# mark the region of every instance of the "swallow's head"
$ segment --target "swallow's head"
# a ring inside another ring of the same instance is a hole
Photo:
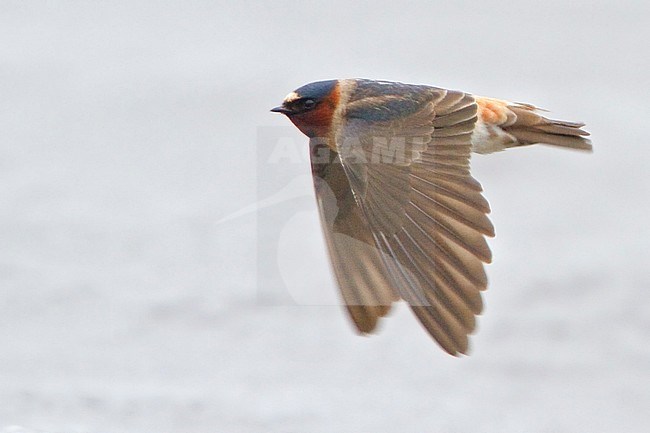
[[[310,83],[303,86],[297,89],[286,96],[281,106],[275,107],[270,111],[285,114],[303,133],[309,137],[325,137],[329,135],[330,128],[332,124],[332,120],[339,100],[339,89],[338,80],[330,80]]]

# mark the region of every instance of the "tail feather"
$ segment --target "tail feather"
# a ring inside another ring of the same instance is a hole
[[[506,101],[490,98],[476,97],[476,101],[479,108],[479,118],[480,124],[474,143],[474,150],[480,153],[488,153],[508,148],[536,144],[545,144],[587,151],[592,151],[591,141],[586,137],[590,134],[583,129],[585,123],[549,119],[540,114],[541,110],[530,104],[511,103]]]
[[[563,134],[541,130],[534,128],[511,128],[506,131],[516,138],[518,142],[516,145],[543,144],[547,144],[581,150],[592,151],[592,146],[591,141],[578,134]]]
[[[549,119],[537,113],[535,107],[527,105],[508,105],[507,108],[515,114],[516,120],[510,125],[502,128],[517,139],[518,143],[514,145],[543,144],[547,144],[581,150],[592,151],[591,141],[585,137],[590,135],[588,132],[582,129],[585,125],[584,123]]]

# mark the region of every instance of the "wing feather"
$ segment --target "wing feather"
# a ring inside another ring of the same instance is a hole
[[[398,297],[394,290],[395,284],[381,257],[382,253],[376,246],[370,229],[353,197],[349,181],[343,170],[337,153],[332,151],[321,143],[312,143],[312,170],[318,207],[320,212],[323,230],[334,273],[341,292],[342,299],[357,329],[362,333],[367,333],[375,329],[378,319],[388,313],[391,305]],[[324,162],[323,155],[329,156]]]
[[[488,285],[483,263],[492,259],[485,237],[495,234],[487,215],[490,209],[479,183],[471,177],[469,170],[472,131],[477,120],[477,105],[472,96],[459,92],[420,86],[401,86],[394,96],[382,82],[381,97],[365,88],[353,97],[353,114],[343,120],[335,142],[339,161],[337,183],[352,189],[348,195],[336,191],[336,215],[333,229],[325,232],[336,275],[351,316],[357,327],[363,332],[373,329],[392,301],[399,297],[406,301],[425,328],[444,350],[453,355],[467,352],[469,335],[476,327],[475,315],[482,311],[481,291]],[[353,230],[344,233],[364,246],[350,246],[349,240],[339,242],[336,224]],[[340,182],[341,172],[347,177],[347,186]],[[407,95],[402,106],[398,95]],[[372,290],[379,290],[381,294],[373,297]]]

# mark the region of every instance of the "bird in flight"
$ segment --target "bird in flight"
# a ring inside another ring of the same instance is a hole
[[[404,300],[437,343],[451,355],[467,354],[469,337],[483,306],[481,293],[488,285],[483,263],[491,263],[492,255],[485,238],[494,236],[494,228],[487,216],[490,210],[479,183],[470,175],[470,152],[491,153],[509,148],[539,143],[587,151],[592,150],[583,123],[553,120],[545,117],[534,106],[423,85],[361,79],[345,79],[314,82],[303,86],[287,95],[282,104],[270,111],[285,114],[298,129],[309,137],[311,166],[316,196],[330,259],[345,305],[359,333],[373,332],[379,318],[386,315],[395,301]]]

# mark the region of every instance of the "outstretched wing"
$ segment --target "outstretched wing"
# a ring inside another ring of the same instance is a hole
[[[363,333],[371,332],[376,326],[378,318],[388,313],[391,303],[400,298],[394,290],[394,284],[381,256],[381,252],[376,246],[368,224],[355,200],[346,175],[343,170],[338,153],[333,151],[325,144],[312,139],[310,146],[313,180],[324,234],[333,269],[346,307],[359,331]]]
[[[385,302],[398,296],[406,301],[435,340],[450,354],[466,353],[468,346],[468,335],[475,327],[475,317],[482,309],[481,291],[488,285],[482,263],[492,260],[484,235],[493,236],[493,228],[487,217],[489,206],[481,194],[481,187],[469,174],[470,141],[476,118],[477,107],[473,97],[463,93],[421,86],[402,86],[392,93],[388,83],[381,83],[383,96],[365,96],[363,88],[351,97],[336,143],[341,167],[336,170],[321,167],[321,178],[332,192],[335,216],[324,215],[323,223],[333,222],[328,241],[332,261],[345,300],[381,299]],[[352,318],[360,329],[366,331],[386,309],[366,308],[360,322],[352,311]],[[338,245],[333,239],[340,236],[346,226],[345,235],[371,248],[359,256],[356,249]],[[351,194],[342,193],[340,187],[351,189]]]

